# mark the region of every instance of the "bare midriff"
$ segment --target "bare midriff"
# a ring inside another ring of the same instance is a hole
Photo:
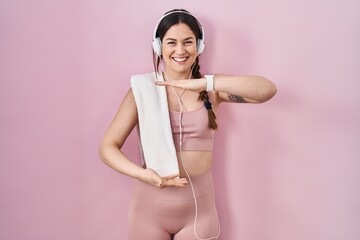
[[[182,163],[180,151],[177,152],[178,164],[179,162],[180,177],[188,178],[187,177],[187,176],[184,169],[183,162],[187,171],[190,176],[195,176],[200,175],[210,170],[212,166],[213,151],[182,151],[182,155],[183,161]]]

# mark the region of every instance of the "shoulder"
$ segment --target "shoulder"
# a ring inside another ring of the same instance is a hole
[[[135,74],[131,76],[131,82],[140,81],[155,81],[156,77],[155,72],[147,72],[149,73],[145,73]]]

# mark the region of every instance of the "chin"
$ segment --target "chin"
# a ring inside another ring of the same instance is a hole
[[[179,73],[185,73],[191,70],[192,64],[187,64],[183,66],[181,66],[174,64],[170,64],[172,65],[168,65],[172,71]]]

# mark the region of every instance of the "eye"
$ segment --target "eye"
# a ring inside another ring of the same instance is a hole
[[[185,41],[185,45],[191,45],[193,42],[194,41]]]
[[[176,43],[173,41],[168,42],[166,43],[171,46],[175,46]]]

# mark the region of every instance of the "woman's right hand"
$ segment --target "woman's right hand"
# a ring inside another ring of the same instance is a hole
[[[157,172],[150,168],[145,168],[147,169],[144,169],[143,181],[144,181],[152,185],[160,188],[169,187],[185,187],[188,182],[186,178],[176,178],[180,175],[176,174],[164,177],[161,177]]]

